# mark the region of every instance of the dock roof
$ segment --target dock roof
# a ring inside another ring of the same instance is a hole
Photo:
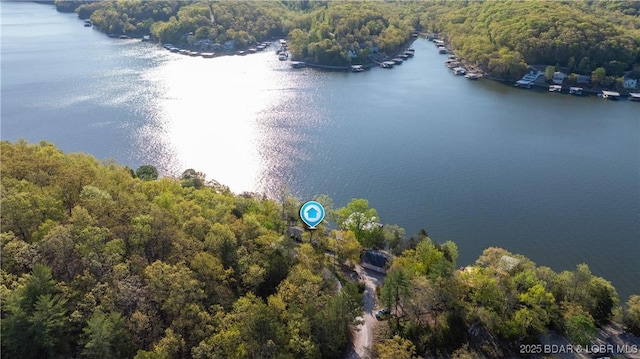
[[[613,91],[602,90],[602,94],[604,95],[611,96],[620,96],[620,94],[619,92]]]

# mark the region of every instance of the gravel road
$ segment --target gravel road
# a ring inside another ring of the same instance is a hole
[[[359,319],[363,322],[352,332],[352,346],[345,357],[345,359],[362,359],[369,358],[369,352],[373,343],[373,329],[378,321],[375,317],[376,305],[376,287],[384,281],[384,275],[364,268],[358,265],[356,270],[360,276],[361,280],[365,285],[365,291],[363,295],[364,305],[364,310],[363,315]]]

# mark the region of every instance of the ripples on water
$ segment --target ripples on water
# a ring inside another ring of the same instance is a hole
[[[264,53],[241,57],[233,56],[210,59],[194,58],[171,54],[169,59],[161,65],[151,69],[146,73],[145,78],[161,91],[162,95],[152,101],[157,125],[143,132],[150,136],[154,128],[162,128],[164,134],[153,140],[175,150],[175,157],[179,159],[181,167],[188,166],[205,171],[209,177],[229,186],[236,191],[264,191],[273,186],[280,186],[273,179],[290,170],[294,163],[305,156],[303,143],[308,143],[311,139],[300,134],[299,127],[315,126],[313,114],[299,113],[300,98],[305,96],[301,81],[292,74],[292,70],[287,63],[279,62],[271,50]]]

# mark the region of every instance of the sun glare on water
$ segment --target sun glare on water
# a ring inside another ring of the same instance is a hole
[[[286,95],[274,90],[282,85],[282,76],[272,70],[274,66],[287,66],[279,63],[271,51],[242,57],[236,56],[226,56],[209,59],[167,53],[169,60],[147,75],[159,90],[160,95],[153,100],[156,124],[151,135],[157,143],[163,143],[171,149],[174,165],[168,166],[177,176],[188,167],[206,173],[208,179],[213,179],[228,186],[235,192],[261,190],[256,186],[267,164],[261,157],[259,119],[260,112],[267,111],[286,100]]]

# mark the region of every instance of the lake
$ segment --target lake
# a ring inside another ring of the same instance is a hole
[[[640,104],[520,89],[486,80],[470,81],[449,72],[433,44],[420,38],[413,45],[417,55],[391,70],[376,68],[360,73],[334,72],[291,68],[288,62],[279,61],[273,48],[257,54],[206,59],[170,53],[156,44],[110,38],[84,25],[75,14],[60,14],[50,5],[2,2],[1,134],[3,140],[50,141],[66,152],[82,151],[135,168],[143,164],[153,164],[165,175],[180,175],[187,167],[201,171],[237,192],[254,191],[277,197],[285,187],[302,200],[327,193],[339,208],[353,198],[366,198],[385,223],[401,225],[410,237],[424,227],[434,241],[454,240],[459,247],[459,265],[471,264],[488,246],[499,246],[560,272],[584,262],[615,285],[623,300],[640,289]]]

